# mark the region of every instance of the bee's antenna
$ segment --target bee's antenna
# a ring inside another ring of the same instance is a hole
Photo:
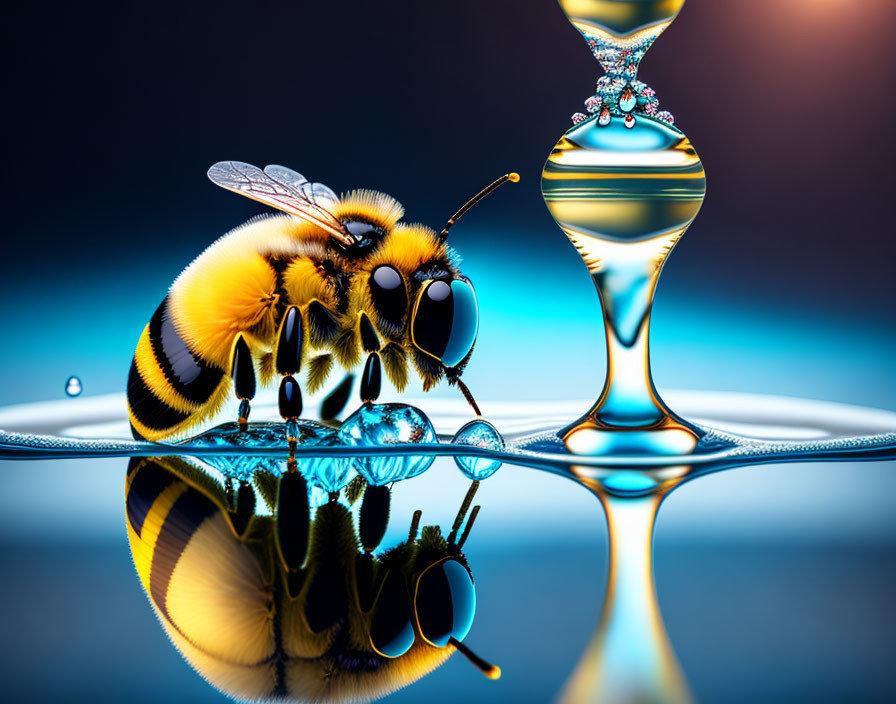
[[[460,539],[457,544],[457,549],[462,549],[470,533],[472,527],[480,510],[480,505],[475,505],[471,513],[470,517],[462,534]]]
[[[479,481],[474,481],[468,490],[453,524],[451,531],[447,539],[448,544],[454,544],[458,531],[471,504],[479,485]]]
[[[447,238],[449,229],[473,206],[500,186],[509,181],[515,183],[521,179],[517,173],[512,172],[497,179],[482,190],[464,205],[451,217],[439,236],[438,240],[441,245]]]
[[[408,543],[412,543],[416,541],[418,533],[419,525],[422,515],[422,511],[418,509],[414,512],[409,532]]]
[[[450,637],[448,643],[465,656],[468,660],[485,674],[489,679],[498,680],[501,676],[501,671],[499,667],[489,663],[474,653],[466,646],[455,638]]]
[[[481,417],[481,412],[477,403],[469,389],[463,381],[459,377],[454,380],[455,385],[456,384],[466,400],[472,408],[477,417]]]

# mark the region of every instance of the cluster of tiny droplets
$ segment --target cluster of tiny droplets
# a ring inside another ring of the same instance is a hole
[[[655,91],[637,78],[639,63],[656,37],[648,36],[639,41],[622,44],[611,43],[605,38],[593,35],[586,38],[595,57],[606,72],[596,83],[596,92],[585,100],[585,107],[588,114],[577,112],[572,117],[573,124],[579,124],[594,115],[598,115],[598,125],[605,126],[610,124],[612,116],[623,117],[625,126],[629,128],[634,127],[637,113],[674,125],[674,118],[670,112],[659,110],[659,103]]]

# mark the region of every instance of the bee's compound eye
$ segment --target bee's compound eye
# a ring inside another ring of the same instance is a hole
[[[366,243],[371,243],[382,239],[382,233],[369,223],[362,221],[351,221],[344,224],[345,228],[352,236],[358,245],[362,246]]]
[[[387,291],[391,291],[399,288],[403,286],[402,278],[399,272],[391,266],[383,265],[375,269],[372,276],[372,285]]]
[[[374,608],[370,629],[370,642],[375,651],[388,658],[397,658],[407,652],[412,646],[415,639],[410,602],[404,578],[400,572],[390,571],[385,578]]]
[[[444,366],[451,368],[460,363],[473,347],[478,331],[478,305],[472,285],[465,279],[456,279],[452,281],[438,280],[428,283],[419,295],[412,322],[412,341],[416,347],[439,360]]]
[[[415,598],[415,607],[418,624],[422,635],[430,643],[438,647],[445,647],[452,637],[461,642],[471,628],[475,613],[476,603],[475,589],[470,574],[467,569],[456,560],[447,559],[428,568],[419,576]]]
[[[374,307],[381,318],[393,323],[398,323],[403,319],[408,309],[408,298],[404,281],[399,271],[390,265],[380,265],[372,272],[369,282],[371,297]]]

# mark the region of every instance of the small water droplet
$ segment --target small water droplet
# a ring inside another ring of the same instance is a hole
[[[637,106],[637,99],[631,87],[627,86],[620,97],[618,102],[619,108],[622,112],[627,113],[631,112]]]
[[[65,393],[70,397],[76,397],[82,393],[83,388],[81,380],[76,376],[72,376],[68,378],[65,387]]]
[[[606,126],[610,124],[612,116],[608,108],[604,108],[601,112],[597,122],[601,126]]]
[[[416,444],[437,444],[438,439],[431,422],[420,410],[405,404],[388,403],[384,404],[366,404],[346,419],[337,434],[342,443],[353,446]],[[379,457],[358,457],[351,459],[359,472],[369,484],[382,485],[416,476],[427,470],[434,460],[434,456],[391,455]]]
[[[471,446],[496,451],[504,450],[505,445],[504,441],[497,429],[490,423],[480,418],[469,422],[460,428],[452,440],[452,444]],[[473,480],[481,480],[487,478],[496,472],[503,463],[499,460],[482,457],[474,457],[456,456],[454,460],[464,475]]]
[[[624,124],[626,128],[630,129],[634,127],[636,120],[633,114],[626,115],[624,120]]]

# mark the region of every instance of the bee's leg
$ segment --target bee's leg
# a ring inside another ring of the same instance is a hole
[[[359,537],[364,551],[370,553],[378,547],[384,536],[388,525],[390,511],[391,497],[390,489],[386,486],[376,486],[368,484],[365,490],[359,514]]]
[[[371,352],[367,358],[361,380],[360,393],[362,403],[367,404],[375,402],[379,397],[381,390],[381,379],[382,375],[380,358],[378,352]]]
[[[231,477],[227,476],[225,480],[225,496],[229,506],[235,509],[235,495],[233,485],[233,481]]]
[[[287,439],[289,447],[288,472],[296,472],[296,463],[294,454],[298,438],[297,420],[302,412],[303,406],[301,388],[294,375],[300,372],[302,352],[302,318],[298,307],[292,306],[284,314],[279,333],[275,361],[275,370],[282,375],[278,398],[279,411],[287,425]]]
[[[242,335],[238,335],[233,354],[232,371],[235,393],[240,402],[238,421],[240,431],[246,431],[250,409],[250,402],[254,397],[256,389],[255,372],[249,347]]]
[[[320,414],[321,420],[328,421],[333,420],[343,411],[349,400],[354,382],[354,374],[348,373],[344,378],[322,401],[320,405]]]
[[[236,493],[235,502],[235,518],[234,523],[238,533],[243,534],[246,530],[250,520],[254,515],[256,506],[256,497],[254,489],[250,483],[245,481],[241,480]]]
[[[359,329],[361,342],[363,350],[369,354],[362,375],[360,388],[361,402],[366,404],[375,402],[379,397],[381,390],[382,369],[379,353],[382,345],[373,325],[366,314],[362,312],[359,319]]]
[[[276,501],[276,537],[278,550],[282,561],[291,575],[297,575],[291,581],[291,586],[298,586],[298,574],[307,557],[311,525],[307,483],[301,473],[296,470],[294,464],[280,478]]]

